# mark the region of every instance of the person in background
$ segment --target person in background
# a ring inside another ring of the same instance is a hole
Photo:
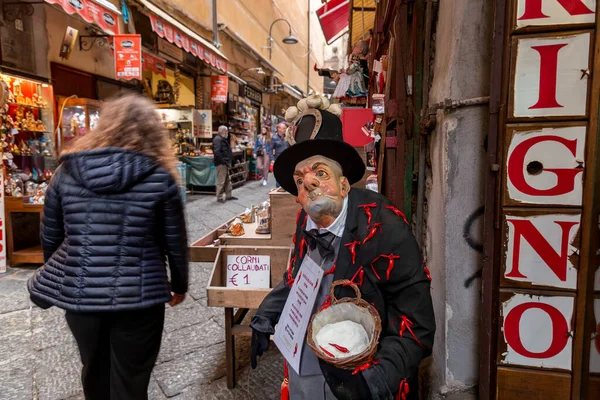
[[[269,154],[271,154],[271,139],[269,129],[266,127],[261,127],[261,133],[255,138],[254,156],[257,160],[257,171],[261,174],[263,178],[262,185],[265,186],[267,185],[268,177],[270,166],[270,159]]]
[[[86,400],[117,400],[146,399],[149,380],[160,348],[165,314],[165,302],[174,306],[184,301],[188,287],[188,268],[187,235],[175,156],[169,138],[151,101],[141,96],[130,94],[103,104],[96,129],[74,142],[63,152],[57,169],[47,190],[41,226],[41,241],[45,263],[27,283],[32,302],[43,308],[55,306],[66,310],[66,321],[77,343],[83,365],[81,379]],[[167,259],[170,272],[170,282],[167,272]]]
[[[218,129],[218,134],[214,137],[213,142],[214,165],[216,166],[217,172],[217,187],[216,189],[217,201],[222,203],[228,200],[237,200],[237,198],[232,196],[232,186],[229,174],[229,169],[233,159],[233,155],[230,144],[227,138],[228,136],[228,130],[227,126],[221,125]],[[225,195],[225,199],[223,199],[223,195]]]
[[[286,124],[282,122],[277,125],[277,134],[272,138],[271,142],[271,146],[273,154],[273,161],[275,162],[280,154],[285,150],[290,147],[290,143],[285,140]],[[279,188],[280,186],[278,182],[276,182],[276,187]]]

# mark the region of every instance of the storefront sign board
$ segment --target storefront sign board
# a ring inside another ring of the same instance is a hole
[[[248,85],[240,85],[240,91],[239,95],[247,98],[256,105],[261,105],[262,103],[262,92]]]
[[[581,214],[540,213],[535,214],[514,211],[505,213],[505,226],[504,235],[506,239],[505,246],[503,272],[503,286],[518,286],[526,288],[538,288],[542,287],[568,289],[576,290],[577,286],[578,268],[578,257],[576,257],[580,244],[579,233]]]
[[[595,20],[596,0],[518,0],[516,6],[516,12],[514,16],[514,26],[517,28],[566,25],[581,24],[593,24]]]
[[[530,205],[534,204],[581,206],[583,198],[583,182],[585,163],[585,148],[587,128],[585,122],[568,126],[541,125],[537,126],[518,126],[510,129],[506,132],[507,142],[506,149],[505,178],[506,192],[505,204],[516,205]]]
[[[227,255],[227,278],[226,287],[233,288],[255,288],[266,289],[270,288],[270,256],[262,255]]]
[[[513,40],[513,46],[516,50],[513,68],[514,74],[514,83],[511,88],[511,95],[509,99],[509,118],[516,118],[555,117],[582,118],[587,116],[587,103],[589,82],[591,32],[569,34],[519,37]]]
[[[217,103],[226,103],[228,94],[228,76],[211,76],[211,101]]]
[[[502,331],[500,347],[501,354],[500,363],[502,364],[542,368],[552,368],[570,371],[572,364],[573,318],[575,301],[574,297],[560,296],[539,296],[516,293],[502,303],[501,317],[502,321]]]
[[[115,35],[114,39],[115,55],[115,64],[116,78],[128,80],[134,79],[141,80],[142,76],[142,58],[141,35],[137,34],[130,34],[128,35]]]
[[[207,138],[212,138],[212,110],[195,110],[194,115],[194,127],[198,127],[195,130],[194,135],[198,137]]]

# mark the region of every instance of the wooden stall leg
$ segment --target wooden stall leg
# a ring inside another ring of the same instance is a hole
[[[227,360],[226,361],[227,386],[229,389],[233,389],[235,385],[236,381],[235,342],[235,338],[232,330],[234,322],[234,317],[233,308],[225,308],[225,334],[226,356]]]

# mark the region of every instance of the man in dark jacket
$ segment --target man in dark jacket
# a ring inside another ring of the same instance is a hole
[[[274,174],[284,189],[297,196],[302,208],[298,215],[292,260],[281,282],[264,300],[251,323],[253,329],[251,363],[254,368],[258,357],[269,348],[269,338],[280,318],[295,279],[305,260],[309,258],[323,269],[324,273],[313,311],[328,304],[327,294],[333,281],[348,279],[359,287],[363,299],[372,304],[381,316],[382,330],[377,351],[371,360],[353,370],[340,369],[322,360],[304,343],[298,373],[289,367],[289,390],[291,399],[361,399],[411,399],[418,399],[418,367],[421,361],[431,353],[435,330],[435,322],[430,291],[430,274],[422,260],[418,246],[404,215],[379,193],[349,187],[361,179],[365,170],[364,163],[354,148],[343,141],[341,123],[337,117],[327,111],[308,109],[298,119],[294,145],[284,152],[275,164]],[[338,286],[335,290],[335,298],[355,297],[350,287]]]
[[[290,143],[287,142],[285,138],[286,127],[286,123],[281,123],[277,125],[277,133],[272,137],[271,142],[271,146],[273,154],[272,158],[275,162],[281,153],[282,154],[286,149],[290,147]],[[276,181],[276,187],[279,188],[280,186],[279,182]]]
[[[218,129],[218,133],[213,140],[213,148],[214,164],[217,170],[217,181],[216,193],[218,202],[224,202],[227,200],[236,200],[238,199],[232,196],[232,186],[229,174],[229,169],[232,164],[233,154],[228,139],[228,128],[222,125]],[[225,197],[223,200],[223,194]]]

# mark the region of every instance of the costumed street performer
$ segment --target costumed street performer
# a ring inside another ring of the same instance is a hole
[[[330,301],[328,294],[333,281],[349,279],[359,287],[362,298],[373,305],[381,317],[382,329],[376,353],[370,361],[352,371],[337,368],[319,359],[305,342],[301,351],[300,374],[288,367],[290,400],[351,399],[418,399],[418,365],[431,354],[434,338],[435,322],[430,289],[430,275],[405,216],[386,197],[374,192],[350,187],[364,176],[365,166],[357,151],[342,140],[341,107],[320,96],[311,96],[286,111],[286,119],[292,121],[292,130],[288,136],[293,145],[283,152],[274,165],[275,177],[282,187],[295,196],[302,207],[297,217],[293,257],[281,283],[265,298],[251,322],[252,331],[251,366],[256,369],[257,360],[269,347],[269,338],[278,322],[296,276],[306,257],[310,258],[325,271],[315,304],[313,313]],[[354,297],[353,289],[339,285],[335,290],[335,298]]]

